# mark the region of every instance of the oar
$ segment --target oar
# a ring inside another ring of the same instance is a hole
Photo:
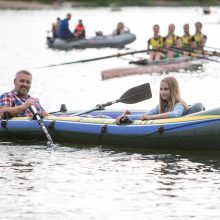
[[[99,57],[88,59],[81,60],[69,62],[62,63],[58,64],[54,64],[46,66],[45,67],[45,68],[49,67],[53,67],[57,66],[66,65],[80,63],[89,62],[99,60],[111,58],[123,56],[136,54],[139,53],[143,53],[148,51],[150,50],[141,50],[137,51],[123,53],[119,53],[112,55],[107,56]]]
[[[184,48],[170,47],[172,48],[180,50],[187,52],[191,52],[199,54],[207,55],[212,56],[220,56],[220,52],[214,51],[210,51],[199,49],[188,48]]]
[[[43,121],[39,115],[36,109],[32,104],[30,107],[30,108],[32,112],[36,118],[45,135],[48,140],[48,145],[51,147],[55,148],[57,146],[55,146],[51,137]]]
[[[220,50],[220,48],[211,47],[207,46],[204,46],[204,47],[215,50]]]
[[[191,58],[196,58],[203,59],[215,62],[220,63],[220,61],[214,59],[210,59],[210,58],[204,56],[200,56],[195,53],[190,52],[188,55],[189,56],[193,57]],[[178,48],[179,49],[175,48],[177,49],[171,47],[169,48],[165,48],[168,50],[181,53],[184,54],[184,50],[183,52],[182,50]]]
[[[79,112],[70,116],[78,116],[80,115],[89,113],[93,111],[100,110],[105,110],[103,109],[107,106],[111,106],[111,105],[119,102],[127,104],[132,104],[140,102],[151,98],[152,96],[150,85],[149,83],[145,83],[145,84],[140,85],[132,88],[126,91],[120,98],[116,100],[111,102],[112,101],[103,104],[99,104],[95,107],[89,110]]]

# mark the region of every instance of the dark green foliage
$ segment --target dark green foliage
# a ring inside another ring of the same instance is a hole
[[[220,1],[218,0],[159,0],[161,1],[155,0],[18,0],[16,1],[37,2],[47,3],[50,4],[56,2],[60,2],[64,1],[82,3],[82,5],[89,6],[136,6],[147,6],[164,5],[168,5],[172,6],[172,2],[175,7],[177,5],[182,6],[191,6],[196,5],[200,6],[209,5],[219,5],[220,3]]]

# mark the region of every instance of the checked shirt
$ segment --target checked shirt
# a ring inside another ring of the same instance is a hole
[[[35,100],[35,101],[34,105],[37,110],[37,112],[41,114],[45,111],[40,104],[39,100],[36,98],[34,98],[29,95],[28,95],[25,97],[19,96],[17,92],[18,91],[13,90],[10,92],[5,93],[0,96],[0,107],[12,107],[20,105],[24,103],[27,99],[31,98]],[[32,117],[33,115],[30,109],[26,109],[25,111],[21,112],[16,116],[20,117]]]

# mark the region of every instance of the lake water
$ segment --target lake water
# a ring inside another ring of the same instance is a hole
[[[202,220],[219,218],[220,198],[219,192],[220,186],[220,152],[201,152],[149,151],[126,149],[94,147],[70,146],[61,145],[56,151],[45,149],[45,145],[22,143],[15,143],[0,141],[0,154],[1,158],[0,167],[0,219],[81,219],[85,220],[136,219],[198,219]],[[159,8],[133,7],[135,8],[124,8],[119,12],[113,12],[106,8],[87,9],[81,8],[77,9],[32,11],[14,10],[0,10],[0,25],[1,29],[0,44],[0,76],[1,82],[0,93],[11,90],[13,86],[13,80],[15,72],[20,69],[29,69],[33,74],[33,84],[30,94],[41,99],[41,103],[48,112],[59,110],[60,105],[65,103],[68,109],[89,109],[99,104],[118,99],[127,89],[146,82],[150,82],[153,95],[152,99],[133,105],[117,104],[108,108],[135,109],[149,109],[157,104],[159,83],[166,74],[139,75],[102,81],[100,72],[105,69],[127,66],[127,60],[117,58],[85,63],[48,68],[39,68],[47,65],[116,54],[126,52],[130,50],[104,49],[94,49],[66,51],[57,51],[48,49],[46,45],[46,32],[56,17],[64,17],[68,11],[74,15],[71,24],[72,30],[79,18],[83,19],[86,26],[88,36],[93,36],[95,31],[100,30],[107,34],[111,33],[118,21],[123,21],[137,36],[137,40],[126,47],[139,50],[146,48],[146,43],[152,34],[152,24],[157,23],[161,25],[161,35],[166,35],[168,23],[176,24],[176,33],[182,36],[182,25],[189,22],[192,34],[194,30],[194,23],[199,20],[204,24],[203,31],[208,37],[207,46],[220,48],[219,41],[220,7],[213,7],[212,15],[203,15],[201,8]],[[209,62],[203,65],[203,71],[172,73],[179,81],[182,97],[190,104],[201,101],[207,109],[220,106],[220,101],[218,97],[220,77],[219,72],[219,63]]]

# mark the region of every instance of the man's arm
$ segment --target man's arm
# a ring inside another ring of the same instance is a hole
[[[0,115],[2,118],[3,112],[7,111],[12,117],[16,116],[21,112],[25,111],[27,109],[32,105],[34,104],[34,100],[33,99],[29,99],[22,104],[17,106],[11,107],[4,106],[0,107]]]

